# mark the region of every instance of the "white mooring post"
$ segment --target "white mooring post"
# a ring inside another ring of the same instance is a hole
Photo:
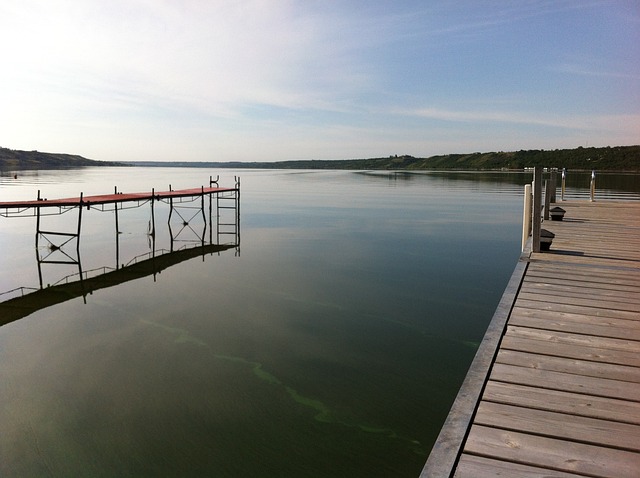
[[[542,168],[536,166],[534,170],[533,205],[532,232],[532,251],[536,253],[540,252],[541,215],[542,184]]]
[[[590,188],[590,200],[591,202],[595,201],[595,181],[596,175],[595,170],[592,170]]]
[[[530,235],[531,229],[531,224],[532,188],[531,184],[524,185],[524,189],[523,219],[522,238],[522,251],[523,251]]]

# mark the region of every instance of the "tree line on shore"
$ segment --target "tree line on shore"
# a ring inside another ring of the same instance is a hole
[[[109,166],[118,165],[118,163],[113,162],[90,160],[79,155],[75,155],[60,153],[49,153],[37,151],[28,151],[14,150],[0,147],[0,170],[6,171],[11,170],[46,169],[54,169],[71,168],[87,166]]]
[[[628,146],[600,147],[580,147],[572,149],[540,150],[525,150],[506,152],[482,152],[440,155],[422,158],[409,155],[393,155],[386,157],[363,159],[325,160],[294,160],[270,162],[190,162],[183,161],[167,162],[142,161],[132,162],[116,162],[91,160],[78,155],[13,150],[0,147],[0,170],[73,168],[87,166],[122,166],[126,165],[225,168],[298,169],[388,170],[419,170],[442,169],[477,170],[521,169],[534,167],[563,168],[575,170],[624,171],[640,171],[640,145]]]

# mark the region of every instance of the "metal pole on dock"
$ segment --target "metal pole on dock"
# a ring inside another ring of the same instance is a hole
[[[76,246],[77,260],[79,279],[83,297],[83,301],[86,305],[86,295],[84,291],[83,273],[80,256],[80,245],[81,225],[82,221],[83,199],[83,192],[80,193],[79,208],[78,223],[76,241]],[[87,208],[91,207],[88,203]]]
[[[562,172],[561,183],[561,201],[564,201],[565,199],[565,195],[566,175],[566,168],[563,168]]]
[[[168,222],[167,220],[170,239],[170,251],[173,252],[174,237],[173,234],[171,224],[171,220],[174,208],[173,202],[173,198],[169,196],[169,205],[170,207],[168,217]],[[171,185],[169,185],[169,189],[171,192]]]
[[[155,246],[156,242],[155,225],[155,220],[154,203],[156,198],[155,194],[155,190],[156,189],[152,188],[151,209],[151,234],[150,232],[151,240],[151,244],[150,244],[152,256],[155,260]],[[154,283],[156,279],[156,275],[154,271]]]
[[[36,260],[38,267],[39,284],[41,290],[43,287],[43,281],[41,263],[40,258],[39,247],[40,225],[40,208],[36,206],[36,229],[35,242]],[[41,197],[40,190],[38,190],[37,200],[40,201]]]
[[[83,198],[83,194],[82,192],[80,193],[79,206],[78,225],[77,229],[76,246],[78,261],[79,263],[80,259],[80,244],[81,224],[82,220]]]
[[[154,208],[155,194],[155,190],[156,189],[152,188],[151,209],[151,216],[150,233],[151,237],[155,237],[155,219]]]
[[[208,195],[209,197],[209,245],[213,245],[213,234],[212,213],[212,194],[210,191]],[[210,185],[211,183],[211,178],[210,180]]]
[[[204,226],[201,239],[201,244],[204,248],[205,243],[205,239],[207,227],[207,222],[205,212],[205,197],[204,188],[205,187],[201,186],[201,211],[203,219]]]
[[[220,192],[216,193],[216,243],[220,245],[220,234],[221,236],[220,229]]]
[[[119,269],[119,232],[118,209],[118,204],[116,201],[114,204],[115,219],[116,237],[116,270]],[[118,186],[114,187],[114,192],[117,196],[117,187]]]
[[[235,181],[236,209],[236,222],[235,226],[236,230],[236,244],[239,245],[240,241],[240,177],[234,177]]]
[[[550,197],[551,195],[550,189],[551,191],[551,185],[549,179],[544,182],[545,189],[544,200],[544,214],[543,216],[545,221],[548,221],[549,219]]]
[[[35,241],[36,249],[37,249],[39,245],[40,225],[40,208],[36,206],[36,234]],[[37,199],[39,201],[41,200],[40,191],[39,189]]]
[[[593,202],[595,201],[595,183],[596,175],[595,170],[592,170],[591,176],[590,189],[590,201]]]
[[[533,205],[532,242],[532,251],[536,253],[540,252],[541,215],[542,178],[542,169],[536,166],[534,170]]]

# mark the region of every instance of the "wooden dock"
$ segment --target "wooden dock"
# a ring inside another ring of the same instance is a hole
[[[76,266],[79,271],[71,276],[77,276],[81,291],[90,290],[86,285],[88,271],[83,271],[80,250],[83,210],[106,212],[115,219],[113,232],[115,255],[115,267],[104,266],[97,269],[109,269],[117,271],[129,265],[122,262],[120,256],[120,235],[119,217],[125,210],[150,205],[150,212],[146,234],[153,266],[160,255],[165,255],[164,259],[169,262],[169,254],[165,254],[155,245],[161,223],[156,220],[156,203],[164,203],[168,245],[171,255],[186,248],[199,246],[203,252],[206,246],[213,248],[223,246],[236,247],[239,253],[240,235],[240,179],[235,177],[235,187],[218,187],[218,180],[210,177],[208,187],[173,190],[170,184],[168,191],[157,191],[129,193],[119,192],[116,187],[113,194],[91,195],[57,199],[42,198],[38,190],[37,198],[32,200],[10,201],[0,201],[0,217],[14,218],[19,217],[35,217],[35,248],[40,290],[50,287],[43,279],[42,264]],[[77,210],[77,222],[73,230],[69,230],[69,224],[64,224],[65,230],[60,230],[53,220],[48,219],[54,227],[43,229],[41,221],[41,216],[59,216],[72,210]],[[0,293],[0,297],[29,290],[34,288],[22,286]],[[109,280],[126,277],[122,274],[110,273]],[[35,299],[34,294],[29,294],[30,299]],[[38,297],[48,295],[39,293]]]
[[[542,227],[556,234],[550,251],[522,255],[462,387],[422,473],[420,478],[505,476],[512,477],[591,477],[640,478],[640,202],[558,202],[566,212],[564,221],[545,221]]]
[[[236,188],[212,187],[204,187],[187,189],[163,191],[155,191],[135,193],[114,192],[113,194],[86,196],[81,195],[73,198],[52,199],[38,198],[33,200],[13,201],[0,202],[0,215],[9,216],[13,211],[17,211],[18,214],[30,209],[56,208],[71,208],[80,206],[87,207],[98,206],[110,204],[120,204],[128,202],[145,202],[153,200],[176,199],[191,197],[202,196],[210,194],[229,193],[238,191],[239,187],[236,184]]]

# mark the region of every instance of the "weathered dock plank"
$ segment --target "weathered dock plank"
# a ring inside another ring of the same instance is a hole
[[[640,404],[636,401],[621,400],[578,393],[538,388],[531,386],[490,381],[487,385],[483,396],[484,400],[500,403],[505,403],[537,409],[561,412],[572,415],[606,419],[613,421],[640,425]]]
[[[578,375],[577,374],[535,369],[496,363],[493,368],[490,379],[496,381],[524,385],[535,386],[540,388],[577,393],[586,393],[596,396],[614,398],[624,400],[637,401],[640,396],[640,384],[602,378]]]
[[[578,359],[640,367],[640,358],[636,352],[632,352],[602,348],[598,348],[590,345],[573,345],[563,344],[561,348],[555,342],[518,338],[509,336],[503,338],[501,348],[548,355],[562,356],[568,358]]]
[[[508,462],[524,464],[557,471],[572,472],[592,477],[615,478],[637,478],[640,467],[640,453],[600,446],[573,441],[479,425],[473,425],[465,446],[465,451],[470,454],[491,457]],[[456,474],[455,477],[475,476]]]
[[[640,355],[640,342],[631,340],[617,339],[584,334],[574,334],[552,330],[532,329],[532,328],[509,325],[507,331],[507,335],[521,338],[527,338],[535,340],[555,343],[560,346],[563,345],[580,345],[590,347],[633,352]]]
[[[542,226],[555,234],[551,251],[530,255],[506,320],[501,316],[502,335],[495,345],[492,363],[484,369],[486,376],[473,409],[465,411],[456,400],[450,414],[456,416],[459,429],[465,416],[467,428],[457,438],[459,447],[454,450],[451,430],[439,437],[420,477],[477,477],[500,476],[525,477],[640,477],[640,202],[584,202],[561,203],[567,213],[563,222],[545,222]],[[455,458],[443,457],[443,451],[455,454]]]
[[[609,310],[618,310],[636,312],[640,312],[640,305],[632,296],[625,300],[621,300],[618,298],[612,298],[605,294],[598,294],[597,296],[585,294],[581,297],[576,297],[572,295],[553,293],[544,294],[527,292],[526,289],[520,292],[519,297],[524,300],[539,301],[548,304],[573,305],[584,307],[605,308]]]
[[[456,476],[473,476],[477,478],[503,477],[516,478],[571,478],[580,477],[584,478],[584,475],[579,475],[572,473],[561,472],[557,471],[551,472],[547,469],[496,460],[478,456],[466,455],[460,462],[457,468]]]
[[[496,362],[511,365],[530,368],[538,370],[544,370],[582,375],[585,376],[603,378],[622,381],[640,383],[640,367],[635,367],[615,364],[574,359],[558,356],[554,356],[525,352],[518,350],[501,349],[496,358]]]
[[[568,304],[561,301],[551,302],[529,300],[523,298],[516,304],[520,307],[559,312],[573,313],[587,315],[593,315],[601,317],[608,317],[634,320],[638,318],[638,312],[631,310],[621,310],[609,308],[604,299],[597,302],[596,306],[585,306],[577,304]]]
[[[585,267],[575,268],[571,271],[566,271],[566,268],[554,268],[550,263],[547,268],[534,267],[530,267],[527,272],[527,277],[531,283],[537,280],[543,280],[550,284],[571,285],[577,282],[599,289],[606,289],[636,291],[640,288],[640,278],[636,273],[624,275],[619,271],[615,271],[608,274],[601,269],[597,271],[599,276],[594,279],[594,269]]]
[[[549,311],[542,311],[530,309],[515,308],[512,312],[510,321],[512,325],[558,331],[570,332],[614,338],[625,338],[633,340],[640,340],[640,331],[637,326],[637,321],[626,319],[620,319],[576,314],[560,313]]]
[[[635,425],[596,418],[583,417],[507,404],[491,402],[484,400],[479,407],[474,421],[476,424],[544,436],[568,439],[579,442],[597,445],[601,444],[623,450],[640,451],[640,442],[636,440],[637,432]]]

